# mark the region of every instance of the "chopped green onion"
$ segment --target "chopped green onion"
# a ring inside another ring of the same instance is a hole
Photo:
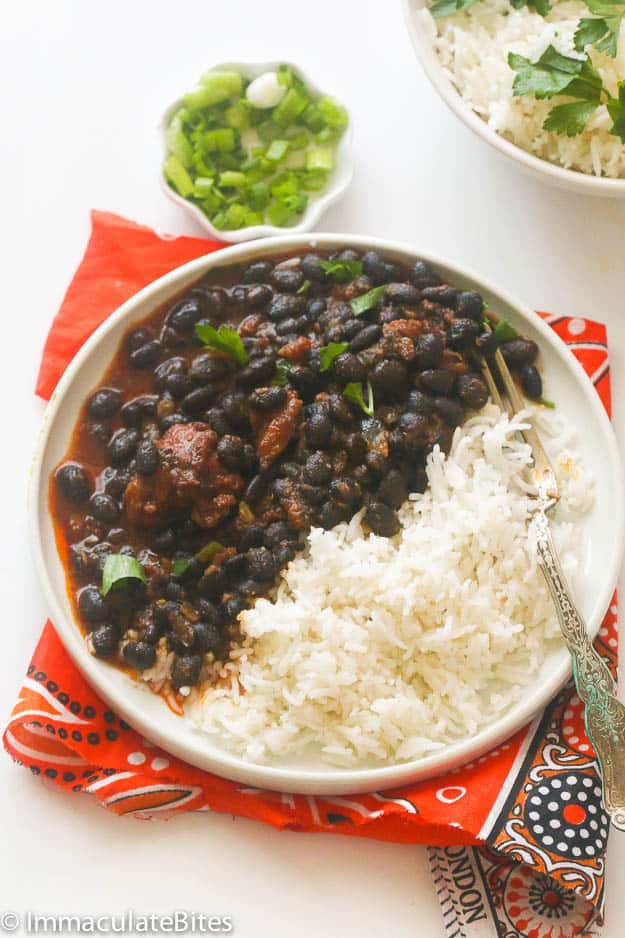
[[[335,283],[345,283],[349,282],[362,274],[362,262],[357,260],[329,260],[327,261],[320,261],[319,265],[327,275],[331,277]]]
[[[293,80],[293,74],[292,70],[289,66],[281,65],[278,70],[277,75],[279,83],[286,87],[288,87],[292,84]]]
[[[259,124],[256,128],[261,141],[267,144],[271,143],[272,140],[280,136],[281,130],[274,121],[267,119]]]
[[[197,323],[195,329],[195,333],[205,346],[224,353],[233,359],[238,363],[243,365],[247,363],[249,356],[237,331],[222,324],[218,330],[206,323]]]
[[[243,130],[249,127],[250,123],[250,109],[246,101],[243,99],[228,107],[224,112],[224,120],[228,126],[239,131]]]
[[[306,160],[306,153],[304,149],[299,150],[288,153],[284,162],[285,169],[302,170],[305,168]]]
[[[320,170],[326,172],[332,171],[333,165],[333,155],[331,149],[324,147],[316,147],[308,150],[306,158],[306,169],[309,171],[316,171]]]
[[[171,120],[165,132],[167,145],[172,154],[176,156],[185,168],[190,168],[192,164],[193,152],[193,148],[192,144],[185,134],[182,125],[180,117],[176,114]]]
[[[252,209],[256,211],[261,211],[269,205],[270,197],[270,189],[266,182],[260,181],[250,186],[248,190],[248,201]]]
[[[248,210],[246,213],[243,226],[241,227],[250,227],[264,224],[264,218],[261,212]]]
[[[242,76],[236,71],[213,71],[203,76],[198,87],[184,96],[185,105],[191,109],[198,109],[207,108],[241,94],[242,88]]]
[[[203,564],[207,564],[219,551],[223,549],[223,545],[215,541],[211,541],[197,552],[193,558],[187,559],[178,559],[173,562],[171,570],[172,575],[179,577],[185,573],[193,561]]]
[[[386,290],[386,284],[373,288],[367,292],[351,300],[350,305],[355,316],[358,316],[376,306],[383,296]]]
[[[217,129],[206,131],[203,135],[203,143],[205,147],[209,152],[214,151],[225,152],[233,150],[236,145],[235,134],[233,128],[217,128]]]
[[[311,285],[311,281],[306,278],[296,292],[298,294],[305,294],[309,290]]]
[[[276,198],[281,199],[292,195],[296,195],[299,191],[299,184],[295,175],[291,173],[284,174],[276,178],[271,188],[271,192]]]
[[[301,181],[303,188],[309,191],[320,191],[325,187],[327,180],[327,176],[325,172],[319,171],[303,173]]]
[[[200,200],[211,196],[213,192],[213,186],[214,182],[213,178],[198,176],[195,180],[193,193],[194,197]]]
[[[321,131],[324,128],[325,124],[324,118],[316,104],[310,104],[306,109],[301,116],[301,118],[305,125],[314,133]]]
[[[493,331],[496,338],[499,342],[506,342],[511,340],[518,336],[517,332],[506,319],[502,318],[497,323]]]
[[[374,415],[374,404],[372,387],[370,382],[367,382],[368,398],[366,404],[363,397],[363,390],[361,382],[351,382],[343,390],[343,395],[349,400],[361,407],[365,414],[371,417]]]
[[[289,142],[286,140],[274,139],[268,148],[265,155],[267,160],[274,162],[279,162],[285,157],[289,149]]]
[[[194,184],[191,177],[181,162],[175,154],[171,153],[167,158],[164,165],[164,172],[168,181],[183,198],[187,198],[193,194],[194,190]]]
[[[544,406],[551,409],[555,409],[556,406],[555,403],[542,397],[540,397],[537,402],[543,406]]]
[[[296,150],[305,149],[309,143],[309,136],[305,130],[302,130],[296,127],[292,127],[285,132],[285,136],[289,142],[291,150]]]
[[[273,112],[273,119],[279,127],[284,128],[293,123],[300,114],[304,111],[308,104],[308,99],[291,86]]]
[[[326,346],[322,347],[320,350],[320,371],[323,372],[329,370],[335,358],[342,354],[348,347],[349,343],[345,342],[335,343],[337,342],[331,342]]]
[[[121,581],[132,579],[137,579],[146,583],[146,575],[143,567],[135,557],[124,554],[109,554],[106,559],[103,571],[101,593],[104,598],[108,594],[112,587]]]
[[[317,102],[317,106],[323,117],[325,123],[328,127],[343,130],[347,127],[348,121],[347,111],[336,100],[329,96],[324,96]]]
[[[245,174],[241,172],[229,170],[220,174],[219,179],[219,185],[223,187],[242,187],[246,185],[247,181]]]

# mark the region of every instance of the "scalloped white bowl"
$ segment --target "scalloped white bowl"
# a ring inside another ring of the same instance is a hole
[[[532,154],[506,139],[495,131],[466,103],[445,72],[419,15],[426,6],[426,0],[402,0],[405,20],[415,53],[426,75],[442,99],[458,118],[479,137],[500,153],[513,160],[520,168],[543,181],[569,191],[584,195],[625,198],[625,180],[593,176],[574,170],[566,169]]]
[[[296,225],[281,227],[264,224],[233,230],[222,230],[215,227],[200,208],[181,196],[168,185],[161,166],[159,176],[161,187],[167,196],[186,210],[214,239],[231,243],[240,243],[262,237],[304,233],[315,227],[326,210],[344,194],[353,177],[352,139],[353,135],[352,117],[348,110],[349,124],[334,150],[335,164],[324,191],[310,195],[307,207],[300,220]],[[231,69],[239,72],[246,78],[253,79],[270,70],[276,70],[281,65],[287,65],[317,95],[330,93],[323,90],[299,67],[285,60],[261,63],[231,62],[215,64],[209,71]],[[184,102],[180,97],[165,110],[159,128],[163,150],[163,161],[168,152],[165,133],[170,117]]]
[[[183,265],[143,289],[112,314],[85,343],[66,370],[48,404],[32,466],[29,499],[32,546],[37,569],[57,632],[69,653],[95,691],[140,733],[167,751],[206,770],[243,783],[276,790],[320,794],[341,794],[386,789],[441,774],[486,752],[516,732],[544,707],[571,675],[570,659],[564,646],[546,659],[538,679],[526,689],[523,699],[475,735],[457,741],[437,753],[410,762],[343,770],[325,764],[318,759],[278,761],[268,765],[252,764],[229,752],[218,737],[204,735],[188,720],[175,716],[146,685],[89,654],[71,609],[64,570],[58,555],[48,503],[48,478],[67,450],[81,402],[99,382],[127,329],[212,270],[293,251],[340,248],[349,245],[361,250],[376,249],[404,263],[420,257],[430,262],[442,277],[463,288],[481,291],[489,305],[540,346],[546,396],[557,402],[558,410],[578,429],[581,458],[596,480],[596,500],[580,534],[580,571],[574,585],[579,606],[594,637],[612,598],[622,558],[624,537],[624,483],[613,429],[593,386],[567,347],[535,313],[477,274],[406,244],[347,234],[314,234],[276,238],[223,249]]]

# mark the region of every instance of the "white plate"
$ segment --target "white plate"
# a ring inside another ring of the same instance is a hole
[[[466,103],[444,70],[433,46],[430,36],[421,19],[421,11],[428,5],[425,0],[402,0],[405,20],[415,52],[425,73],[440,96],[457,117],[483,140],[500,152],[512,159],[525,171],[559,188],[585,195],[625,198],[625,180],[596,176],[565,168],[538,157],[523,149],[496,132]]]
[[[65,575],[56,548],[47,497],[49,475],[67,451],[79,408],[89,391],[98,385],[128,326],[145,316],[213,268],[292,251],[353,246],[362,250],[375,249],[406,263],[420,257],[431,262],[442,277],[458,286],[482,292],[490,306],[540,345],[546,397],[555,400],[559,411],[578,428],[581,456],[596,480],[596,502],[580,536],[581,572],[573,587],[591,634],[595,635],[611,600],[621,563],[624,539],[623,479],[614,434],[598,395],[578,363],[559,338],[531,311],[475,274],[405,244],[349,235],[319,234],[308,236],[287,236],[224,249],[181,266],[139,292],[109,317],[87,341],[65,372],[48,406],[33,463],[30,490],[31,537],[36,564],[50,607],[51,617],[67,650],[94,689],[139,732],[168,751],[207,770],[244,783],[285,791],[325,794],[357,792],[387,788],[440,774],[489,750],[519,729],[553,697],[571,675],[570,659],[564,648],[547,659],[539,679],[527,690],[523,701],[502,715],[494,724],[438,753],[411,762],[356,770],[343,770],[312,762],[264,766],[249,764],[172,713],[162,700],[129,676],[90,655],[74,618],[66,591]]]
[[[231,243],[239,243],[262,237],[282,235],[286,230],[291,234],[307,232],[316,226],[326,210],[345,193],[353,177],[352,141],[354,124],[348,111],[349,123],[333,151],[335,164],[328,178],[326,187],[320,193],[311,193],[306,209],[298,223],[287,228],[264,224],[233,230],[217,229],[199,206],[178,194],[166,181],[162,167],[159,171],[159,181],[166,195],[186,210],[214,239]],[[283,60],[279,62],[252,63],[248,62],[229,62],[215,65],[209,70],[231,70],[241,73],[245,78],[253,79],[268,71],[277,71],[280,65],[287,65],[316,96],[331,94],[319,88],[302,69],[292,63]],[[160,129],[164,160],[168,152],[166,137],[166,129],[172,116],[184,102],[181,97],[167,108],[161,120]]]

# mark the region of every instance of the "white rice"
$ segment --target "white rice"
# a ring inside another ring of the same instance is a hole
[[[327,762],[340,766],[416,758],[476,732],[500,715],[523,695],[523,688],[535,679],[547,654],[560,643],[558,625],[528,531],[530,502],[523,472],[530,460],[529,449],[515,433],[523,419],[509,420],[492,404],[456,431],[448,459],[437,448],[428,459],[428,491],[412,497],[400,510],[401,530],[392,540],[365,533],[359,515],[329,531],[312,529],[307,552],[292,561],[282,577],[274,600],[261,599],[239,617],[245,641],[224,669],[222,686],[209,688],[192,706],[191,717],[248,760],[261,763],[314,750]],[[575,578],[579,537],[576,526],[593,501],[592,484],[558,433],[549,447],[562,483],[562,498],[552,527],[567,576]],[[558,426],[558,417],[542,418],[541,431]]]
[[[587,6],[580,0],[565,0],[553,4],[551,12],[544,18],[526,6],[516,10],[505,0],[478,0],[467,11],[434,21],[428,10],[420,11],[421,22],[431,37],[443,67],[465,101],[495,131],[522,148],[537,156],[568,168],[599,176],[625,177],[625,147],[619,137],[609,133],[612,122],[605,105],[599,106],[581,134],[571,138],[543,130],[543,122],[554,104],[572,100],[563,96],[541,101],[530,96],[512,97],[514,73],[507,62],[509,52],[515,52],[535,62],[551,43],[561,54],[578,58],[584,56],[574,49],[573,37],[580,18],[590,16]],[[625,26],[622,25],[617,57],[613,59],[589,46],[587,51],[605,86],[612,96],[617,96],[617,83],[625,77]]]

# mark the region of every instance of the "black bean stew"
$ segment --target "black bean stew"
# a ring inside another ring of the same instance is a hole
[[[92,653],[135,671],[150,670],[151,684],[179,708],[190,687],[214,677],[237,634],[237,616],[259,596],[267,595],[314,525],[329,529],[366,506],[365,521],[371,532],[388,538],[399,530],[397,511],[410,492],[424,491],[426,457],[435,445],[449,450],[454,428],[488,400],[487,388],[480,374],[479,355],[492,356],[499,340],[485,329],[482,296],[442,283],[427,263],[418,260],[408,269],[372,251],[361,255],[348,248],[335,254],[291,256],[213,272],[165,309],[159,309],[126,335],[101,385],[83,405],[68,454],[51,479],[50,502],[69,587]],[[513,334],[501,348],[529,396],[542,394],[535,343]],[[106,591],[102,579],[119,562],[135,564]]]

